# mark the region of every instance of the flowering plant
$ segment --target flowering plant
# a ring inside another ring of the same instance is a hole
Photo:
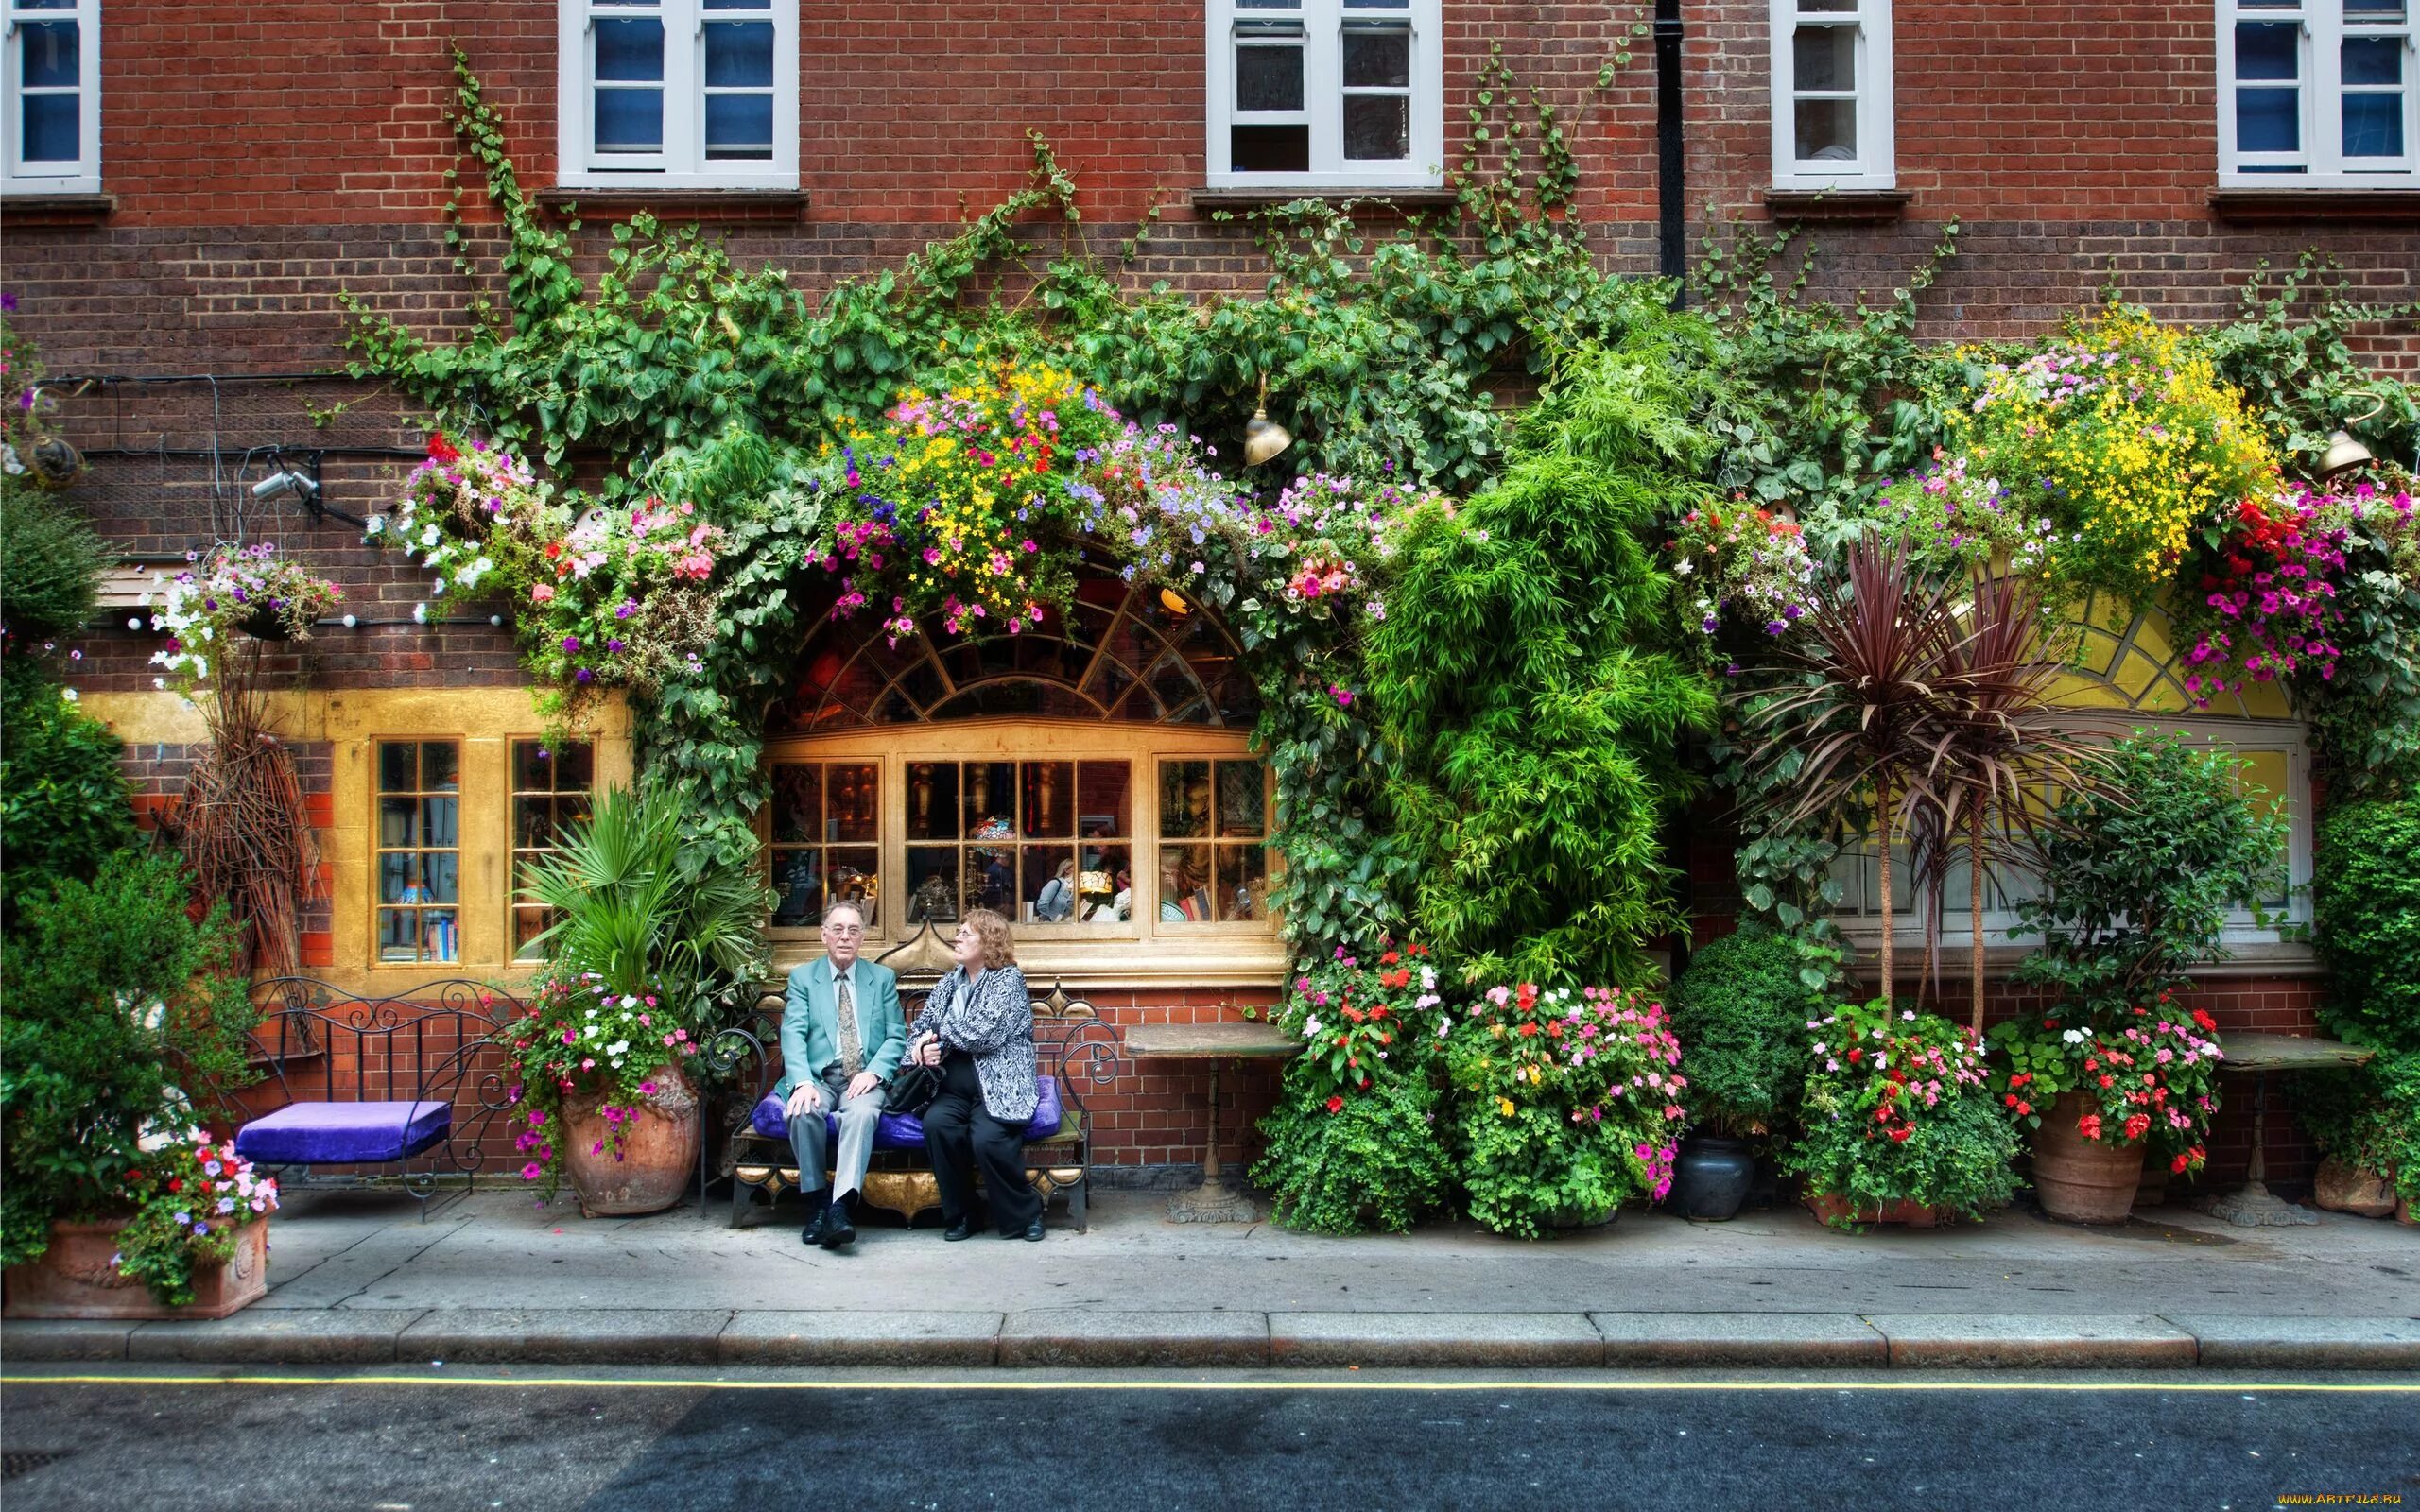
[[[1661,1005],[1634,991],[1599,987],[1541,988],[1526,984],[1490,988],[1447,1036],[1447,1057],[1473,1216],[1497,1231],[1533,1236],[1543,1228],[1599,1218],[1634,1196],[1660,1200],[1669,1190],[1682,1120],[1682,1051]]]
[[[1814,1061],[1804,1106],[1802,1137],[1783,1153],[1783,1168],[1804,1178],[1811,1191],[1844,1198],[1853,1211],[1903,1200],[1970,1216],[2004,1204],[2014,1192],[2014,1129],[1996,1110],[1980,1044],[1967,1030],[1937,1016],[1894,1010],[1882,999],[1807,1021]]]
[[[2135,604],[2147,601],[2171,577],[2198,526],[2241,499],[2265,496],[2278,487],[2278,465],[2259,428],[2244,411],[2239,395],[2218,379],[2211,360],[2190,348],[2186,335],[2134,311],[2112,311],[2020,363],[1993,365],[1966,420],[1975,461],[2030,501],[2038,490],[2042,507],[2057,524],[2049,564],[2061,580],[2079,588],[2103,588]]]
[[[1907,543],[1912,558],[1923,567],[1962,576],[1977,570],[2006,571],[2024,575],[2042,570],[2054,526],[2047,513],[2028,509],[1998,478],[1984,475],[1964,456],[1936,452],[1931,467],[1896,478],[1879,492],[1869,511],[1894,538]]]
[[[2062,1092],[2080,1092],[2086,1107],[2079,1116],[2078,1132],[2090,1141],[2155,1146],[2171,1157],[2171,1170],[2181,1174],[2198,1171],[2206,1159],[2207,1130],[2219,1105],[2218,1073],[2223,1054],[2214,1038],[2217,1023],[2204,1008],[2184,1009],[2164,988],[2152,1000],[2117,1014],[2095,1015],[2076,1006],[2063,1006],[2040,1017],[1995,1025],[1990,1040],[2008,1064],[2000,1097],[2007,1113],[2028,1128],[2038,1128],[2050,1106]]]
[[[590,1152],[621,1160],[623,1137],[648,1101],[666,1091],[682,1062],[700,1049],[655,992],[615,993],[592,972],[572,981],[549,976],[535,987],[527,1016],[506,1028],[513,1082],[506,1091],[510,1108],[505,1119],[526,1161],[520,1172],[525,1180],[543,1181],[550,1198],[562,1180],[565,1131],[562,1115],[566,1096],[582,1091],[602,1091],[600,1113],[608,1130]]]
[[[1275,1021],[1306,1041],[1305,1054],[1289,1066],[1289,1079],[1310,1103],[1331,1115],[1340,1112],[1351,1096],[1370,1091],[1376,1081],[1421,1074],[1434,1041],[1445,1031],[1436,970],[1425,946],[1415,943],[1385,948],[1373,968],[1338,946],[1331,960],[1297,975]]]
[[[216,545],[207,554],[188,552],[189,567],[171,579],[155,574],[152,613],[155,626],[168,635],[164,647],[150,659],[165,672],[154,684],[164,688],[172,677],[184,693],[210,680],[213,664],[233,633],[241,628],[279,638],[307,639],[313,623],[341,599],[341,590],[292,559],[281,558],[274,543],[264,542],[248,547],[231,544]]]
[[[1807,611],[1815,568],[1796,521],[1751,505],[1737,495],[1728,504],[1704,506],[1685,513],[1668,548],[1674,557],[1673,570],[1697,628],[1710,637],[1719,630],[1726,609],[1771,635],[1780,635]]]
[[[216,1143],[205,1132],[197,1132],[140,1156],[141,1164],[127,1171],[121,1194],[134,1214],[120,1234],[112,1263],[123,1276],[143,1281],[161,1304],[174,1306],[193,1302],[195,1269],[209,1263],[224,1263],[233,1257],[239,1229],[279,1207],[275,1178],[255,1176],[253,1164],[238,1156],[232,1142]]]
[[[2321,497],[2300,489],[2293,493],[2241,500],[2224,521],[2208,531],[2198,573],[2196,611],[2185,617],[2192,640],[2183,653],[2184,686],[2204,706],[2218,692],[2240,690],[2245,679],[2266,681],[2305,673],[2323,681],[2333,679],[2341,649],[2334,638],[2342,615],[2335,601],[2346,560],[2342,546],[2348,526],[2323,519]]]

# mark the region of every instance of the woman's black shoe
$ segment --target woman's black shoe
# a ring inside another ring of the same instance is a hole
[[[962,1241],[970,1237],[973,1230],[971,1220],[961,1219],[945,1229],[942,1238],[947,1242],[956,1242]]]
[[[1019,1232],[1005,1233],[1000,1236],[1004,1239],[1022,1239],[1028,1242],[1041,1242],[1045,1237],[1045,1228],[1043,1220],[1037,1216],[1026,1228]]]

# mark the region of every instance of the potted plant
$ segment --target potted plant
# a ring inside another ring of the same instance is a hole
[[[1660,1201],[1669,1191],[1686,1079],[1681,1073],[1682,1052],[1661,1005],[1634,991],[1599,987],[1541,988],[1526,983],[1490,988],[1458,1022],[1449,1019],[1446,1057],[1454,1106],[1454,1121],[1473,1217],[1498,1232],[1535,1238],[1543,1230],[1592,1227],[1613,1220],[1621,1203],[1639,1196]]]
[[[197,922],[188,913],[193,879],[174,856],[128,850],[107,857],[91,882],[66,878],[21,891],[0,956],[0,1263],[6,1264],[10,1315],[167,1315],[187,1305],[219,1316],[261,1294],[262,1223],[275,1203],[273,1184],[252,1180],[247,1165],[199,1134],[193,1101],[202,1091],[245,1081],[247,1035],[255,1019],[242,979],[230,971],[239,946],[222,907]]]
[[[2007,1112],[2040,1134],[2035,1143],[2035,1192],[2050,1216],[2083,1222],[2121,1222],[2131,1203],[2146,1149],[2160,1148],[2176,1175],[2200,1169],[2219,1098],[2215,1020],[2182,1004],[2188,967],[2225,956],[2221,938],[2230,914],[2268,896],[2286,835],[2284,819],[2257,812],[2238,785],[2240,762],[2221,752],[2193,749],[2173,736],[2139,732],[2112,744],[2098,782],[2059,801],[2039,843],[2041,892],[2017,905],[2023,927],[2040,933],[2045,942],[2012,973],[2014,985],[2048,991],[2051,1005],[1994,1030],[2007,1061],[1998,1093]]]
[[[567,1174],[585,1214],[653,1212],[677,1201],[697,1160],[700,1136],[699,1098],[683,1064],[756,979],[761,942],[757,930],[770,903],[750,859],[683,843],[676,797],[652,785],[636,794],[618,788],[601,794],[589,818],[565,827],[554,853],[533,868],[526,895],[552,911],[556,920],[536,939],[547,961],[527,1017],[508,1029],[516,1075],[511,1118],[527,1160],[523,1175],[552,1192]]]
[[[1686,1047],[1689,1074],[1683,1100],[1693,1132],[1680,1143],[1671,1198],[1687,1218],[1724,1222],[1737,1213],[1754,1179],[1756,1141],[1794,1118],[1808,1065],[1807,1025],[1819,1003],[1800,975],[1803,954],[1789,937],[1763,924],[1748,920],[1736,932],[1695,952],[1671,991],[1671,1028]]]
[[[341,590],[291,558],[281,558],[273,541],[251,545],[219,544],[207,553],[188,553],[189,567],[170,580],[159,578],[152,607],[153,624],[169,637],[166,646],[151,660],[187,691],[211,679],[214,660],[229,649],[229,634],[239,631],[262,640],[307,640],[313,625],[341,599]]]
[[[1879,1222],[1928,1228],[1945,1219],[1968,1218],[2006,1204],[2015,1189],[2016,1135],[1993,1100],[1980,1046],[1965,1029],[1939,1017],[1900,1010],[1879,999],[1862,1005],[1845,1005],[1813,1022],[1802,1131],[1783,1154],[1783,1168],[1805,1180],[1809,1209],[1826,1223],[1847,1229]]]

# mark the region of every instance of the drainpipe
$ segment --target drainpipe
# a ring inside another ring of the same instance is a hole
[[[1657,0],[1653,28],[1657,86],[1657,170],[1659,207],[1659,274],[1678,279],[1686,272],[1683,140],[1682,19],[1679,0]]]

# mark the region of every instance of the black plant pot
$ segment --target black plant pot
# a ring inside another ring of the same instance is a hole
[[[1747,1141],[1715,1136],[1697,1136],[1683,1140],[1675,1162],[1672,1199],[1685,1218],[1703,1221],[1727,1221],[1737,1213],[1749,1193],[1756,1169],[1753,1150]]]
[[[270,642],[290,642],[296,637],[277,610],[264,607],[253,610],[236,627],[255,639]]]

